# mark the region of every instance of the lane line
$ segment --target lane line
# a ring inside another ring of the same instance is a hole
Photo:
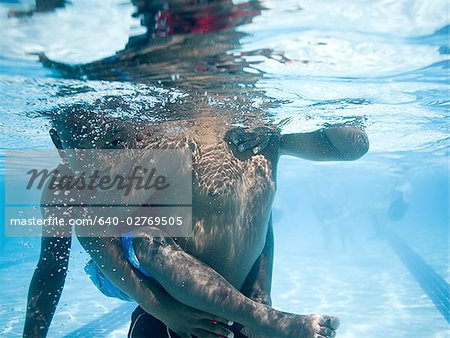
[[[392,248],[421,287],[434,304],[437,309],[448,323],[450,324],[450,284],[430,266],[425,262],[423,258],[410,247],[396,234],[390,231],[386,231],[386,239]]]
[[[65,338],[88,337],[106,337],[110,333],[116,329],[124,325],[131,320],[131,314],[137,305],[133,302],[129,302],[114,309],[110,312],[102,316],[63,336]]]

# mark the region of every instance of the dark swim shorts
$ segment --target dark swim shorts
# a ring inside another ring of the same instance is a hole
[[[165,324],[154,317],[147,313],[139,306],[135,310],[132,315],[132,319],[130,327],[128,334],[128,338],[178,338],[180,337],[171,330],[169,330]],[[225,326],[234,332],[234,338],[246,338],[248,337],[240,333],[241,328],[242,330],[242,325],[235,323],[231,326]]]

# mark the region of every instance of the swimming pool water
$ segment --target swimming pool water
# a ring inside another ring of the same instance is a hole
[[[450,297],[449,242],[448,120],[449,116],[449,14],[447,1],[355,1],[241,1],[225,2],[229,11],[236,13],[232,27],[213,27],[206,33],[154,35],[145,54],[129,57],[130,37],[142,37],[145,30],[131,2],[115,0],[98,2],[74,0],[63,8],[23,17],[8,17],[10,11],[33,7],[32,1],[0,1],[0,153],[8,149],[37,149],[53,147],[48,132],[52,117],[77,105],[119,117],[126,116],[155,122],[173,119],[190,121],[196,117],[191,103],[204,98],[214,114],[225,114],[232,110],[236,125],[245,125],[247,116],[257,116],[270,123],[279,125],[284,133],[312,131],[326,125],[344,124],[362,126],[370,138],[370,152],[359,161],[346,163],[318,163],[286,157],[280,161],[277,196],[274,205],[275,254],[272,298],[274,307],[289,312],[337,314],[342,320],[337,337],[449,337],[449,323],[435,302],[448,306]],[[133,305],[104,297],[92,284],[82,270],[88,256],[77,242],[73,249],[65,288],[49,332],[49,337],[96,336],[121,337],[126,335]],[[0,236],[0,335],[7,337],[21,336],[23,325],[27,290],[39,253],[39,238],[8,238]],[[389,220],[388,210],[395,192],[401,190],[408,204],[406,215],[398,221]],[[426,270],[413,255],[399,253],[383,232],[392,231],[426,263]],[[175,40],[162,52],[149,48],[171,38]],[[1,184],[4,189],[4,155],[0,156]],[[38,53],[59,64],[39,62]],[[92,69],[80,66],[94,62]],[[150,71],[141,64],[153,64]],[[435,272],[445,284],[433,277]],[[4,193],[0,204],[5,207]]]

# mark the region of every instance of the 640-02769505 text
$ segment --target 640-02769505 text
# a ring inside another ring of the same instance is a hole
[[[34,217],[26,218],[11,218],[9,222],[11,226],[62,226],[66,224],[73,225],[81,225],[85,226],[94,225],[117,225],[122,224],[140,226],[160,226],[158,225],[167,226],[183,226],[183,216],[163,216],[149,217],[143,216],[127,217],[123,218],[119,217],[97,217],[97,216],[90,218],[66,218],[49,216],[45,218]]]

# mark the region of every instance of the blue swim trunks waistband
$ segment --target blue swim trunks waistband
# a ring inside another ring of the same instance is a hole
[[[92,259],[86,265],[84,269],[87,274],[96,287],[106,296],[120,299],[126,301],[132,301],[132,298],[130,297],[113,284],[102,272],[98,267]],[[142,268],[132,245],[132,240],[136,231],[132,231],[123,235],[120,239],[121,246],[125,256],[129,263],[147,277],[152,278],[150,274]]]

